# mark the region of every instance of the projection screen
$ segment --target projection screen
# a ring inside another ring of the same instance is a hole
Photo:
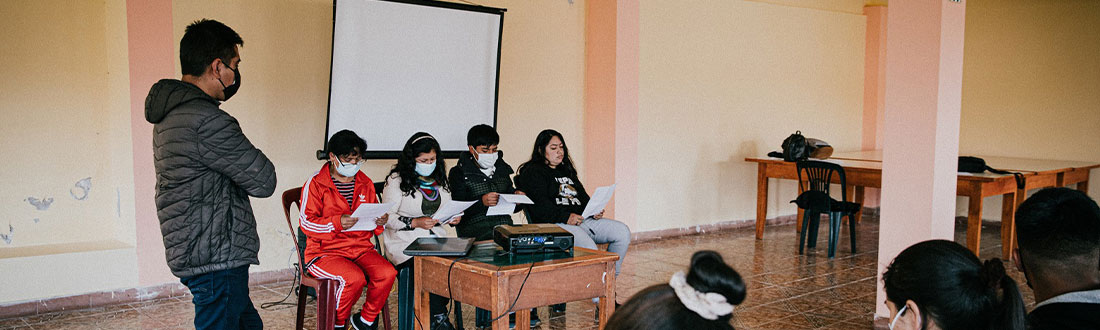
[[[351,129],[368,142],[368,158],[395,158],[409,137],[416,132],[425,131],[435,136],[445,153],[453,157],[457,152],[466,150],[466,133],[471,126],[478,124],[496,125],[496,118],[501,36],[504,9],[435,1],[403,0],[340,0],[335,2],[330,90],[325,141],[339,130]]]

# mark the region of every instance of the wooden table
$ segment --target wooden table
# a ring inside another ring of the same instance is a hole
[[[1004,175],[988,173],[975,174],[969,173],[959,173],[957,183],[957,195],[969,197],[969,204],[967,230],[967,247],[977,255],[980,248],[982,198],[999,195],[1003,196],[1005,202],[1002,208],[1002,218],[1013,219],[1016,203],[1016,183],[1013,175]],[[756,234],[757,239],[762,239],[764,227],[766,223],[768,184],[769,178],[798,180],[796,164],[792,162],[786,162],[779,158],[763,157],[748,157],[746,161],[758,163]],[[826,161],[838,164],[844,168],[848,185],[853,192],[854,202],[862,204],[864,197],[863,187],[881,188],[882,162],[878,161],[839,159],[834,157]],[[1010,247],[1012,235],[1005,234],[1012,231],[1011,226],[1002,226],[1002,242]],[[834,183],[839,183],[838,177],[834,176]],[[801,209],[797,222],[801,221]],[[801,224],[795,227],[800,230]],[[1012,254],[1005,254],[1006,258]]]
[[[516,305],[510,310],[516,311],[515,323],[517,330],[529,329],[531,308],[599,297],[599,319],[601,330],[615,309],[615,263],[618,259],[618,255],[608,252],[575,247],[572,255],[560,252],[540,254],[516,255],[498,255],[499,248],[491,242],[479,242],[466,258],[454,263],[450,275],[450,287],[454,289],[453,294],[449,294],[448,281],[448,269],[457,258],[449,257],[414,257],[415,300],[418,329],[428,329],[430,320],[429,294],[435,294],[491,311],[492,318],[505,313],[514,300]],[[508,317],[502,317],[491,324],[493,330],[509,330]],[[524,284],[529,268],[531,273]]]
[[[978,156],[986,161],[987,165],[996,169],[1024,173],[1026,177],[1025,187],[1016,191],[1012,207],[1013,212],[1011,217],[1002,217],[1002,253],[1006,259],[1010,258],[1015,245],[1014,211],[1025,199],[1029,190],[1050,187],[1062,187],[1072,184],[1076,184],[1076,189],[1087,193],[1091,169],[1100,168],[1100,163],[1090,162],[987,156]],[[868,150],[838,153],[832,154],[831,159],[873,162],[882,162],[883,156],[882,150]],[[980,221],[980,211],[976,213],[979,219],[974,219],[974,198],[970,202],[970,211],[967,222]],[[1002,207],[1007,213],[1007,207]],[[964,195],[961,191],[958,195]]]

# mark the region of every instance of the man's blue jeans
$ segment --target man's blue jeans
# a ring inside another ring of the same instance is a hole
[[[181,282],[188,287],[193,296],[193,303],[195,307],[195,317],[194,322],[196,330],[249,329],[263,329],[263,324],[249,296],[248,279],[248,265],[240,267],[181,278]]]

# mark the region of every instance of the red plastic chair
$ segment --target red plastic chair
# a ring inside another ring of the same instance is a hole
[[[299,265],[303,266],[299,271],[300,284],[297,290],[298,297],[295,330],[302,330],[306,303],[306,287],[313,287],[317,293],[317,330],[330,330],[334,328],[336,319],[336,299],[338,283],[334,280],[328,279],[317,279],[308,274],[304,268],[304,257],[298,248],[296,229],[290,217],[290,209],[292,205],[300,204],[302,187],[286,190],[282,195],[282,201],[284,212],[299,259]],[[388,304],[383,304],[382,313],[382,325],[385,330],[390,330],[389,309]]]

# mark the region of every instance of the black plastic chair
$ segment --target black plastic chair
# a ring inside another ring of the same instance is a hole
[[[818,228],[821,213],[829,213],[828,258],[835,258],[835,252],[840,230],[842,216],[848,216],[851,250],[854,255],[856,251],[856,238],[854,214],[860,211],[862,205],[848,201],[846,179],[844,169],[839,165],[827,162],[809,160],[797,162],[797,171],[801,193],[796,200],[790,201],[805,210],[799,241],[799,254],[803,254],[804,246],[811,248],[816,246]],[[830,196],[830,186],[834,172],[838,175],[842,198],[839,202]]]

